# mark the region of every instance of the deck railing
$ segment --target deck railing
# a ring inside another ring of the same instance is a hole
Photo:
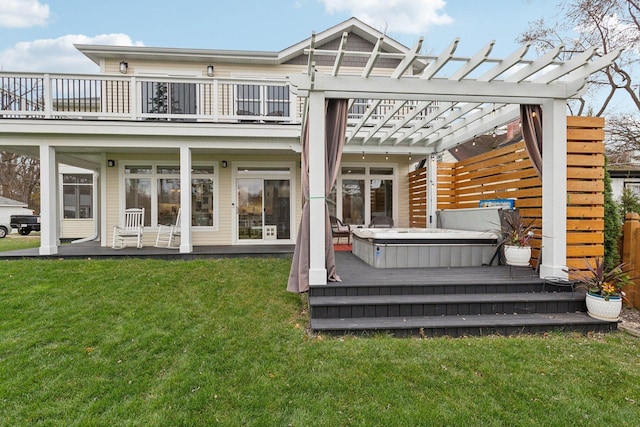
[[[301,120],[301,104],[290,90],[288,83],[282,79],[263,79],[257,80],[233,79],[192,78],[144,76],[94,75],[44,74],[0,72],[0,118],[106,119],[223,122],[295,123]]]

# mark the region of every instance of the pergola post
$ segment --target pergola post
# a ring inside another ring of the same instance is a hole
[[[186,146],[180,146],[180,198],[181,218],[179,226],[181,231],[180,236],[180,242],[179,253],[189,253],[193,252],[193,248],[191,236],[191,219],[192,217],[191,184],[192,155],[190,147]]]
[[[540,277],[567,277],[566,268],[566,228],[567,212],[566,205],[567,183],[567,136],[566,99],[553,99],[544,102],[542,106],[543,113],[542,186],[542,257],[540,269]]]
[[[309,92],[309,114],[308,118],[309,134],[308,148],[309,186],[309,201],[310,222],[309,285],[325,285],[327,281],[327,273],[325,261],[325,212],[325,165],[326,161],[325,144],[325,96],[323,92]]]
[[[58,231],[57,186],[57,170],[56,153],[55,148],[47,144],[42,144],[39,149],[40,153],[40,175],[41,195],[40,199],[41,209],[41,243],[39,249],[39,255],[54,255],[58,253]]]
[[[427,189],[426,191],[427,197],[426,228],[437,228],[436,218],[437,202],[437,155],[432,154],[428,156],[427,173]]]

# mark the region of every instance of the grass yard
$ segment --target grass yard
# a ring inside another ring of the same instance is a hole
[[[4,238],[0,239],[0,252],[26,249],[35,248],[39,247],[40,243],[40,232],[34,232],[27,236],[23,236],[18,234],[19,233],[13,233],[9,234]]]
[[[545,337],[397,339],[381,335],[366,338],[309,336],[302,297],[285,291],[289,259],[231,259],[183,261],[137,260],[47,260],[2,261],[0,267],[0,424],[61,426],[110,425],[171,426],[426,426],[430,425],[473,426],[637,426],[640,419],[640,339],[621,333],[591,336],[555,333]]]

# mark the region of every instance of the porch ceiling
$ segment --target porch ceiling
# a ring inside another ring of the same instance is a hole
[[[455,40],[438,56],[419,54],[423,42],[422,38],[410,49],[403,53],[382,53],[383,37],[379,39],[372,52],[347,51],[348,33],[344,32],[338,50],[320,50],[315,48],[314,35],[307,51],[309,59],[307,73],[290,77],[292,85],[299,96],[308,98],[310,91],[323,92],[326,98],[348,98],[350,107],[344,152],[435,153],[450,149],[476,136],[494,132],[499,127],[519,117],[519,104],[542,104],[551,99],[570,99],[580,94],[589,76],[612,63],[620,54],[620,49],[603,55],[594,47],[566,62],[557,59],[564,49],[560,46],[535,59],[524,59],[530,45],[523,46],[504,59],[489,58],[493,41],[471,57],[454,57],[459,40]],[[375,75],[375,64],[382,58],[399,59],[399,66],[389,75]],[[367,58],[366,65],[355,75],[353,66],[347,69],[343,64],[348,57]],[[315,57],[334,57],[332,69],[316,67]]]

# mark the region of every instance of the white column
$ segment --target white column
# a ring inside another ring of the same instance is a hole
[[[98,177],[99,181],[99,210],[95,210],[94,220],[99,221],[100,239],[100,243],[101,247],[107,247],[107,243],[109,236],[107,226],[107,184],[108,174],[107,157],[106,153],[102,153],[100,172]],[[117,173],[118,185],[120,185],[119,176]]]
[[[549,100],[542,105],[543,113],[543,156],[542,203],[542,262],[540,268],[540,277],[565,277],[568,275],[563,271],[566,267],[566,236],[567,162],[567,145],[566,104],[565,100]]]
[[[437,228],[436,216],[437,204],[437,155],[432,154],[428,156],[427,169],[427,184],[426,195],[427,199],[426,224],[426,228]]]
[[[325,150],[325,100],[324,93],[311,92],[309,98],[309,114],[308,118],[309,132],[309,197],[310,219],[310,250],[309,279],[310,285],[325,285],[327,281],[327,273],[325,261],[325,230],[323,225],[325,221],[325,196],[324,192],[326,155]]]
[[[40,145],[40,184],[41,196],[40,201],[41,207],[41,244],[39,250],[39,255],[54,255],[58,253],[58,230],[57,189],[57,173],[55,148],[48,145]]]
[[[180,187],[181,191],[180,198],[181,215],[180,232],[180,253],[189,253],[193,252],[192,238],[191,233],[192,204],[191,197],[191,180],[192,158],[191,149],[187,146],[180,146]]]

